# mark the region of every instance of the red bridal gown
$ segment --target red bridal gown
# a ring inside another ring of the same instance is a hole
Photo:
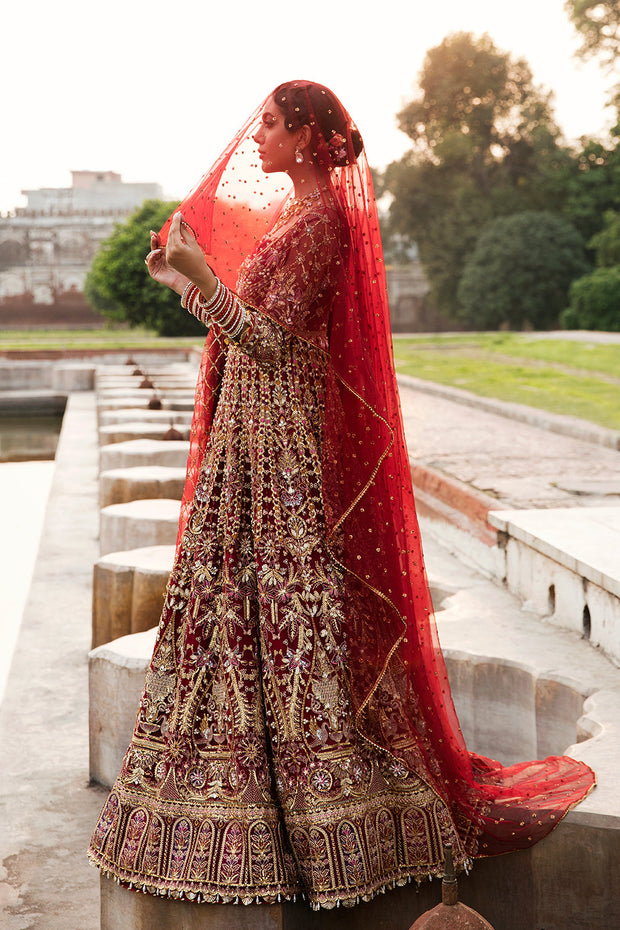
[[[177,553],[132,741],[94,832],[89,855],[109,875],[138,890],[207,902],[274,901],[303,893],[314,908],[367,899],[381,889],[443,872],[443,844],[452,843],[455,862],[461,867],[479,851],[479,830],[456,810],[427,745],[422,753],[404,730],[398,664],[387,669],[373,697],[369,730],[383,733],[381,743],[361,735],[352,715],[347,612],[364,611],[364,595],[353,592],[337,556],[337,542],[327,546],[321,465],[328,329],[334,292],[338,285],[338,217],[317,199],[308,198],[299,214],[282,218],[241,268],[236,293],[254,309],[252,328],[239,345],[229,345],[208,442],[186,528]],[[472,800],[472,809],[482,810],[486,802]]]

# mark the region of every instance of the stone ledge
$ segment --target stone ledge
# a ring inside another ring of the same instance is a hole
[[[620,507],[598,507],[594,508],[563,508],[511,511],[497,511],[489,513],[489,522],[498,529],[606,590],[615,596],[620,598],[620,563],[618,557],[620,550]]]
[[[527,608],[548,619],[552,623],[582,635],[594,646],[600,647],[616,664],[620,664],[620,570],[617,554],[620,550],[620,507],[597,507],[495,512],[489,514],[489,521],[505,534],[505,581],[509,590],[520,598]]]
[[[156,629],[121,637],[113,642],[97,647],[89,653],[89,751],[91,779],[107,787],[111,786],[118,773],[134,729],[138,704],[144,688],[145,675],[154,645]]]
[[[95,377],[95,366],[91,364],[75,362],[57,362],[52,369],[52,385],[54,389],[69,393],[79,391],[91,391],[94,389]]]

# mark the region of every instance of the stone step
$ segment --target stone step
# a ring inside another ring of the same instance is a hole
[[[99,479],[99,501],[101,509],[113,504],[118,504],[143,499],[155,499],[166,498],[174,500],[181,500],[187,471],[184,467],[175,467],[155,465],[147,465],[125,468],[120,468],[102,472]]]
[[[112,444],[102,447],[100,451],[100,472],[121,468],[128,468],[149,465],[156,465],[185,468],[189,451],[189,442],[172,440],[167,441],[144,439],[139,439],[121,443]]]
[[[97,406],[101,406],[104,402],[123,397],[148,397],[154,392],[162,395],[195,394],[195,384],[189,381],[170,384],[164,384],[152,381],[153,387],[140,387],[140,383],[134,381],[126,383],[116,383],[98,388],[97,393]]]
[[[509,590],[525,602],[525,606],[551,622],[577,633],[605,652],[616,664],[620,663],[620,507],[562,508],[489,512],[489,523],[499,531],[505,559],[504,578]]]
[[[145,547],[125,551],[108,553],[94,564],[93,576],[92,623],[92,648],[129,634],[145,631],[157,625],[161,615],[167,584],[174,559],[175,547],[170,545]]]
[[[192,424],[192,411],[177,411],[173,413],[169,410],[164,409],[156,410],[151,410],[144,406],[101,411],[99,415],[100,428],[104,426],[123,424],[138,421],[143,423],[169,426],[178,424],[185,425]]]
[[[133,501],[126,503],[111,505],[100,510],[100,555],[151,546],[162,546],[175,545],[178,529],[180,510],[180,500],[164,499],[155,500],[151,499]]]
[[[170,427],[169,422],[152,423],[135,420],[125,423],[108,425],[99,427],[99,440],[100,446],[140,439],[162,440]],[[174,428],[180,433],[183,440],[189,440],[191,425],[187,423],[175,423]]]
[[[121,395],[113,398],[99,398],[97,405],[98,415],[100,424],[104,413],[111,411],[116,411],[132,409],[139,411],[138,420],[142,412],[149,409],[148,404],[156,392],[149,391],[145,400],[144,395],[136,396]],[[162,410],[169,411],[181,410],[186,411],[194,411],[194,391],[180,391],[173,394],[156,394],[162,405]]]

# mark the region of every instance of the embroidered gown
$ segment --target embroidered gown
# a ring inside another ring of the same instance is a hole
[[[92,838],[90,855],[95,864],[125,884],[153,893],[209,902],[273,901],[303,893],[314,908],[367,899],[380,889],[442,872],[444,843],[451,842],[458,866],[467,861],[463,824],[457,829],[449,809],[420,760],[410,767],[360,736],[352,720],[343,618],[351,606],[345,594],[342,569],[326,543],[321,467],[325,354],[337,262],[338,216],[312,197],[300,215],[276,224],[241,268],[236,292],[252,309],[252,326],[239,345],[228,346],[220,393],[187,527],[177,552],[132,741]]]

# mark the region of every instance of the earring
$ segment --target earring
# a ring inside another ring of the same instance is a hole
[[[303,153],[299,147],[298,145],[295,150],[295,160],[297,164],[301,164],[304,162],[304,158]]]

